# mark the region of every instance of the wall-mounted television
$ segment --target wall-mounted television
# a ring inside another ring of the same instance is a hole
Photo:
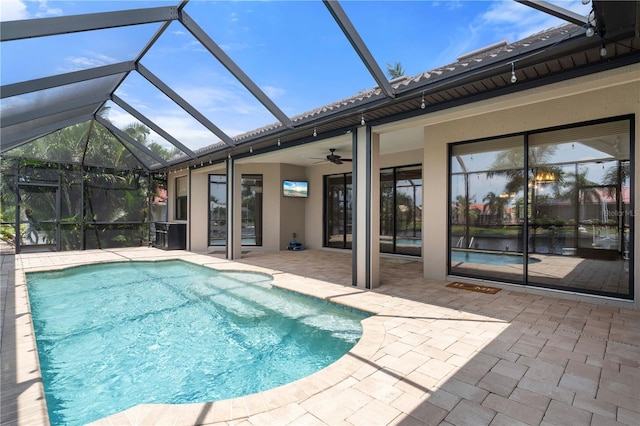
[[[282,191],[283,197],[302,198],[308,197],[308,181],[287,180],[283,180]]]

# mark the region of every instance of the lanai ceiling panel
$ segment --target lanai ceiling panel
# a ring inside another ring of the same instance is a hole
[[[95,109],[95,105],[90,105],[84,107],[70,110],[32,120],[28,122],[2,128],[1,138],[3,150],[9,150],[38,138],[47,134],[72,125],[91,119]]]
[[[308,2],[277,1],[273,2],[220,2],[216,4],[216,13],[212,14],[207,5],[201,2],[191,2],[184,8],[190,15],[229,56],[268,96],[290,118],[323,105],[348,97],[366,88],[375,87],[375,82],[322,2],[318,1]],[[250,125],[242,127],[245,132],[273,123],[259,118]],[[303,84],[297,75],[305,75],[313,84]]]
[[[257,121],[265,124],[275,122],[276,118],[218,61],[210,54],[202,44],[179,24],[174,21],[143,58],[141,64],[169,87],[227,136],[232,137],[250,130]],[[193,151],[219,141],[220,137],[193,138],[188,135],[174,135]],[[139,107],[149,111],[150,119],[162,115],[163,111],[156,107],[150,108],[156,97],[147,97],[145,103],[140,93],[136,95],[139,102]],[[127,84],[127,96],[134,90],[140,92],[139,85]]]
[[[131,73],[116,90],[115,95],[120,98],[138,112],[151,120],[178,141],[192,151],[215,143],[221,139],[207,125],[218,127],[205,117],[200,121],[190,114],[156,86],[138,73]],[[133,122],[137,121],[132,115],[111,103],[112,108],[107,117],[110,121],[121,129]],[[159,142],[165,149],[172,149],[174,145],[167,142],[166,138],[159,139],[157,133],[153,132],[151,141]],[[195,111],[197,116],[202,113],[188,102]],[[176,90],[172,87],[168,87],[172,94]]]
[[[161,25],[155,23],[135,26],[87,31],[75,33],[8,41],[2,41],[2,60],[4,64],[20,64],[19,81],[25,81],[76,71],[133,60]],[[14,72],[10,73],[8,66],[3,66],[0,74],[3,85],[15,83],[18,75]]]
[[[2,114],[2,126],[31,120],[39,117],[38,112],[45,116],[49,113],[97,102],[104,102],[115,88],[125,74],[117,74],[50,88],[4,98],[0,107]]]
[[[178,156],[186,156],[188,155],[162,136],[155,132],[148,126],[131,115],[116,104],[112,102],[107,102],[101,116],[117,129],[150,147],[164,160],[169,160]]]

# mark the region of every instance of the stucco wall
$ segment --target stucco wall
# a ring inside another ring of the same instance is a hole
[[[204,225],[204,232],[188,232],[188,236],[187,247],[194,251],[202,251],[206,250],[208,243],[207,227],[208,217],[208,173],[202,170],[191,172],[191,183],[190,209],[188,229],[199,228]]]
[[[296,232],[296,240],[306,246],[305,219],[306,206],[308,205],[308,199],[304,199],[288,198],[282,197],[282,189],[279,185],[279,209],[280,223],[279,250],[285,250],[292,238],[292,234]],[[280,186],[284,179],[292,180],[307,180],[304,167],[287,164],[282,164],[280,168],[280,178],[278,182]]]

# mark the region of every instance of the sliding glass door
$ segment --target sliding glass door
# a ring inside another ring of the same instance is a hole
[[[450,274],[489,279],[623,298],[633,298],[633,193],[632,136],[630,119],[618,119],[526,133],[521,135],[451,145],[450,158],[450,213],[449,236]]]
[[[263,182],[262,175],[243,175],[241,183],[242,204],[241,221],[242,245],[253,246],[262,246],[263,222]],[[209,221],[208,226],[209,246],[225,246],[227,242],[227,186],[226,175],[209,175]]]
[[[352,173],[341,174],[326,176],[324,185],[325,189],[324,208],[324,246],[336,248],[349,249],[352,247]]]

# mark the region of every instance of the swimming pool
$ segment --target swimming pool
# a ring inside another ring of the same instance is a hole
[[[472,263],[501,266],[523,264],[523,257],[521,254],[517,254],[486,252],[473,251],[451,250],[451,263]],[[541,262],[540,260],[529,256],[528,261],[529,264]]]
[[[130,262],[84,266],[61,271],[27,274],[27,283],[46,398],[51,424],[85,424],[142,403],[164,403],[175,404],[221,400],[263,391],[307,376],[334,362],[353,347],[362,334],[360,322],[367,314],[270,286],[271,277],[263,274],[217,271],[182,261]]]

